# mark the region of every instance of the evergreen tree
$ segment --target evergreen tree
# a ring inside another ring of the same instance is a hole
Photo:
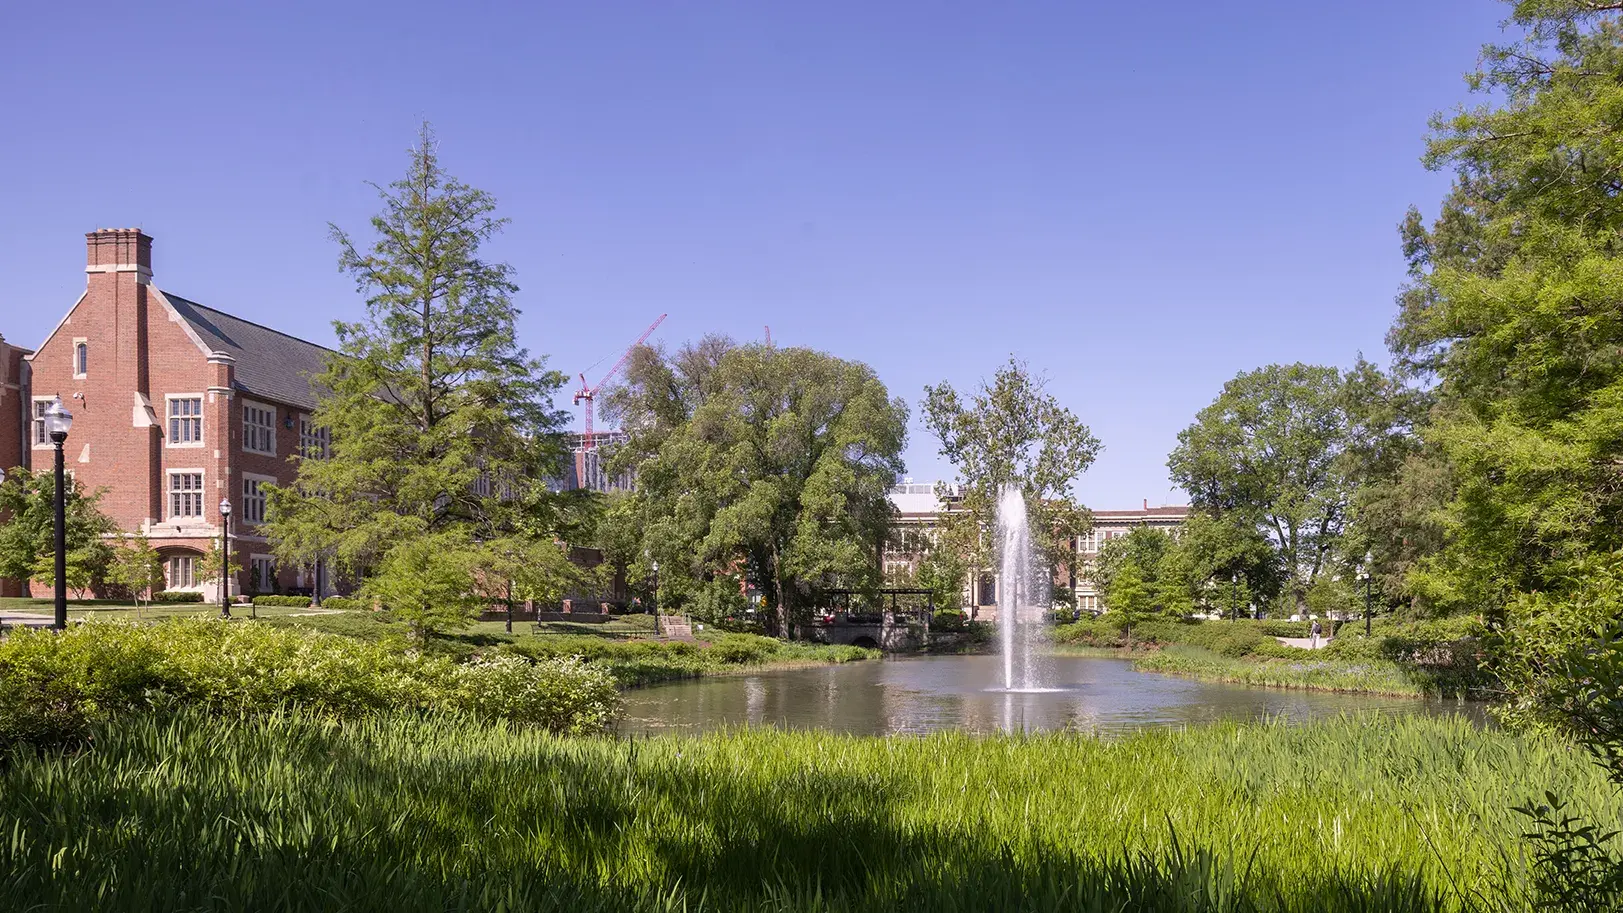
[[[297,480],[288,488],[272,490],[267,531],[281,560],[306,564],[325,557],[347,570],[365,569],[400,541],[455,532],[477,543],[530,526],[550,501],[543,481],[556,474],[563,458],[562,414],[551,407],[551,396],[565,380],[517,344],[512,268],[482,259],[480,250],[503,226],[491,195],[459,182],[442,169],[433,135],[425,125],[405,176],[379,192],[384,207],[371,221],[375,239],[364,247],[334,225],[340,265],[367,299],[365,320],[335,323],[342,354],[330,358],[325,372],[314,380],[320,396],[313,421],[331,431],[330,455],[300,457]]]

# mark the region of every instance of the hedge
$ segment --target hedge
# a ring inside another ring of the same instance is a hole
[[[204,599],[202,592],[188,591],[181,591],[175,592],[162,591],[152,594],[151,603],[202,603]]]
[[[252,603],[257,606],[273,606],[306,608],[311,606],[313,598],[306,596],[278,595],[259,595],[252,597]]]
[[[511,654],[465,663],[331,634],[245,621],[179,618],[154,625],[107,621],[91,621],[61,632],[19,630],[0,643],[0,749],[13,744],[60,745],[82,742],[95,724],[129,712],[160,712],[186,707],[237,716],[290,708],[334,719],[357,718],[400,708],[428,712],[459,712],[482,718],[503,719],[560,732],[587,733],[603,730],[619,701],[613,676],[572,656],[534,661]]]

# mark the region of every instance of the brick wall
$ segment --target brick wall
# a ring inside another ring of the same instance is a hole
[[[27,465],[29,453],[26,444],[26,430],[28,391],[28,366],[24,357],[29,351],[10,345],[0,336],[0,476],[14,467]],[[0,596],[21,596],[25,589],[25,582],[0,579]]]

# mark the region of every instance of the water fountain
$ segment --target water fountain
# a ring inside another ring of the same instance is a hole
[[[1041,620],[1050,603],[1051,583],[1048,569],[1033,552],[1024,493],[1018,486],[1006,485],[1000,491],[996,525],[999,542],[999,568],[998,621],[1003,669],[1003,691],[1037,692],[1045,691],[1040,659]]]

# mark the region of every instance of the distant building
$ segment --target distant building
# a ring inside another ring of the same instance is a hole
[[[1101,546],[1109,540],[1125,536],[1135,527],[1147,527],[1160,530],[1176,535],[1189,516],[1188,505],[1150,507],[1146,499],[1141,509],[1123,510],[1093,510],[1094,523],[1091,531],[1075,540],[1078,572],[1075,587],[1075,602],[1077,610],[1093,613],[1104,612],[1104,607],[1093,580],[1088,572],[1096,560]]]
[[[623,431],[602,431],[593,433],[594,447],[585,447],[585,434],[575,433],[569,436],[570,454],[559,477],[548,484],[554,491],[570,491],[582,489],[604,492],[631,491],[635,489],[635,472],[631,470],[612,476],[605,470],[616,446],[624,443],[629,438]]]
[[[910,478],[892,488],[889,498],[897,513],[881,559],[886,579],[916,572],[925,551],[937,538],[943,518],[961,507],[962,489],[957,486],[914,482]],[[1190,512],[1187,506],[1150,507],[1146,501],[1140,510],[1093,510],[1094,524],[1088,533],[1073,540],[1070,545],[1076,557],[1074,579],[1070,567],[1054,567],[1054,586],[1074,585],[1076,609],[1096,613],[1104,609],[1088,572],[1104,542],[1126,535],[1133,527],[1144,526],[1174,532],[1182,526]],[[996,606],[999,589],[998,575],[993,569],[982,569],[965,583],[964,603],[978,608]]]

